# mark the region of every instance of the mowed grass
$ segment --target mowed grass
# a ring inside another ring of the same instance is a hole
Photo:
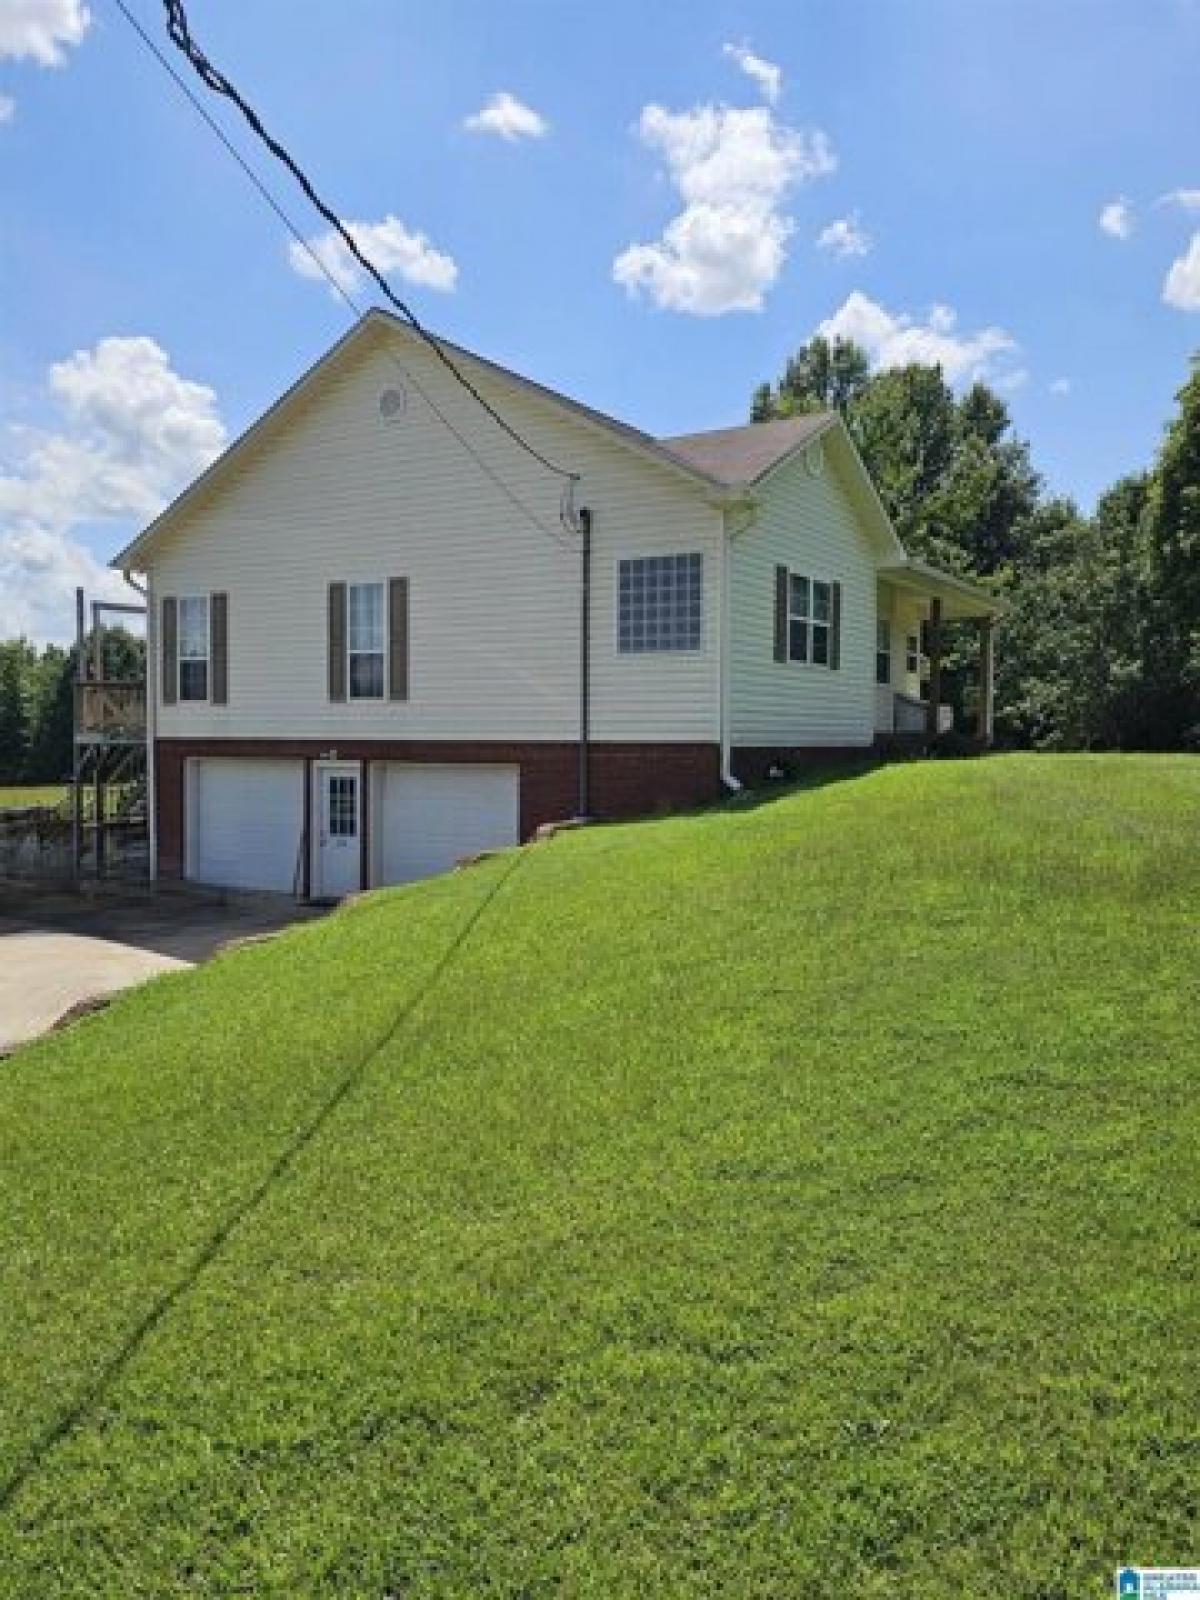
[[[68,788],[64,785],[0,785],[0,811],[28,807],[58,805],[66,796]]]
[[[1109,1594],[1116,1564],[1193,1561],[1200,1527],[1200,1185],[1198,1181],[1200,759],[1008,757],[891,768],[681,819],[571,834],[428,884],[367,898],[329,919],[124,996],[110,1011],[0,1064],[0,1593],[23,1596],[794,1596],[1057,1599]]]

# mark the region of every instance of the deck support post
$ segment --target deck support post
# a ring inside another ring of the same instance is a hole
[[[928,698],[926,712],[926,732],[931,737],[936,737],[939,729],[939,712],[941,696],[942,644],[942,602],[940,597],[932,597],[929,606],[928,637],[930,670]]]

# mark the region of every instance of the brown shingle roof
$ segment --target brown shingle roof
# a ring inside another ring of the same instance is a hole
[[[658,442],[662,448],[685,464],[724,484],[753,483],[782,459],[829,426],[833,413],[823,412],[791,418],[693,434],[662,438]]]

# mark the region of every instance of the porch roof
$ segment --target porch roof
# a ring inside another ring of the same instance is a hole
[[[928,599],[937,598],[942,601],[943,615],[947,620],[996,617],[1002,614],[1004,609],[995,596],[981,587],[913,557],[906,557],[903,561],[879,567],[878,577],[899,589]]]

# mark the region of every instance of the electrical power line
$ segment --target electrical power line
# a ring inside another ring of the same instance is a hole
[[[124,0],[113,2],[136,36],[213,134],[259,195],[357,321],[366,314],[366,308],[358,302],[313,245],[140,22]],[[391,349],[387,352],[403,378],[420,394],[424,402],[484,473],[528,522],[562,548],[570,548],[560,535],[535,513],[497,473]],[[432,335],[405,309],[406,318],[466,389],[509,436],[550,471],[565,479],[559,521],[568,524],[562,508],[569,504],[571,488],[579,475],[556,466],[523,439],[478,392]],[[370,262],[366,267],[395,304],[402,305]],[[356,258],[365,260],[357,246],[352,245]]]
[[[226,75],[217,69],[191,35],[182,0],[163,0],[168,34],[173,44],[182,52],[207,88],[231,101],[269,152],[288,169],[314,208],[335,231],[347,249],[387,299],[431,349],[459,383],[513,441],[551,473],[569,479],[578,476],[552,462],[509,423],[465,375],[434,336],[392,288],[386,277],[370,259],[341,218],[322,198],[309,177],[285,146],[270,134],[259,115]]]

